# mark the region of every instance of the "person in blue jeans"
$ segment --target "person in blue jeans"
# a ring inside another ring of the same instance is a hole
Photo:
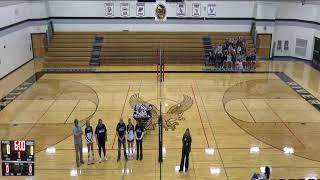
[[[124,123],[122,118],[120,118],[120,120],[118,124],[117,125],[116,129],[116,133],[118,137],[118,156],[117,161],[119,161],[121,156],[121,145],[123,145],[124,156],[126,161],[127,161],[126,146],[126,136],[125,138],[126,130],[126,124]]]

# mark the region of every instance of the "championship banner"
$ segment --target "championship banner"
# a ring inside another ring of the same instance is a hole
[[[130,15],[129,4],[130,3],[120,3],[120,12],[121,16],[126,17]]]
[[[114,4],[112,3],[105,3],[105,15],[109,17],[113,17],[114,15]]]
[[[193,3],[192,6],[192,16],[196,17],[201,16],[201,4],[199,3]]]
[[[158,21],[166,21],[167,19],[167,13],[166,4],[163,2],[159,2],[161,3],[156,3],[155,6],[155,20]]]
[[[185,3],[178,3],[176,9],[176,14],[178,17],[182,17],[186,15],[186,8]]]
[[[137,3],[136,6],[136,14],[138,17],[142,17],[145,16],[145,4],[143,3]]]
[[[210,16],[216,16],[216,4],[208,4],[207,9],[207,15]]]

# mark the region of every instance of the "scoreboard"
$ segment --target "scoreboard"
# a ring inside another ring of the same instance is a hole
[[[2,140],[1,143],[1,148],[2,170],[2,175],[5,176],[33,176],[34,174],[34,145],[35,145],[33,140],[17,141],[6,140]]]
[[[34,163],[16,162],[3,162],[2,165],[2,175],[5,176],[34,176]]]

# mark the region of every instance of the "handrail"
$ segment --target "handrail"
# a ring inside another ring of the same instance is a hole
[[[51,42],[53,38],[54,34],[54,30],[52,21],[49,21],[48,24],[48,29],[46,33],[47,35],[47,46],[48,44],[48,47]]]
[[[255,22],[252,22],[250,33],[251,37],[252,37],[255,48],[256,46],[256,39],[257,35],[256,24]]]

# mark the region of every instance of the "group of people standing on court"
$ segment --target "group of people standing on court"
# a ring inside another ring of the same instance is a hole
[[[98,145],[99,153],[99,162],[107,160],[106,151],[106,141],[108,140],[107,135],[107,127],[103,124],[102,119],[99,119],[95,131],[93,129],[89,121],[86,121],[86,126],[84,130],[84,135],[78,120],[76,118],[74,121],[73,133],[74,137],[76,160],[77,167],[80,167],[81,164],[84,164],[83,158],[82,141],[82,136],[86,137],[85,138],[88,150],[88,165],[94,163],[94,153],[93,148],[94,136]],[[128,156],[133,159],[133,148],[134,140],[136,140],[137,151],[137,155],[136,160],[142,160],[143,156],[142,145],[144,133],[143,127],[141,123],[137,123],[136,126],[133,125],[130,118],[128,120],[128,124],[126,125],[121,117],[120,120],[116,127],[116,132],[118,140],[118,154],[117,161],[119,161],[121,156],[121,146],[123,146],[123,151],[125,160],[128,160]],[[126,143],[128,143],[128,155],[126,151]],[[101,155],[103,151],[103,156]],[[92,157],[90,158],[90,153]]]
[[[121,146],[123,146],[123,152],[125,160],[127,161],[129,155],[129,158],[133,159],[133,149],[134,139],[136,140],[136,144],[137,152],[136,160],[142,160],[143,156],[142,145],[144,133],[144,129],[142,124],[138,122],[135,127],[132,123],[129,117],[127,126],[121,117],[116,127],[116,132],[118,139],[118,154],[117,161],[119,161],[121,156]],[[93,129],[89,121],[86,121],[85,134],[84,134],[88,150],[88,165],[94,163],[94,153],[93,148],[94,134],[95,134],[96,139],[99,151],[99,163],[104,160],[107,160],[106,153],[106,146],[105,146],[107,139],[107,127],[103,124],[102,119],[99,119],[94,133],[93,134]],[[191,151],[191,146],[192,140],[189,128],[187,128],[182,138],[182,155],[179,172],[183,171],[187,172],[189,167],[189,155]],[[82,164],[84,164],[83,158],[82,145],[82,140],[83,132],[78,120],[75,118],[74,123],[73,131],[75,148],[77,168]],[[126,139],[128,144],[128,156],[126,150]],[[90,152],[92,154],[92,158],[90,161]],[[102,157],[101,151],[103,151],[103,159]]]

